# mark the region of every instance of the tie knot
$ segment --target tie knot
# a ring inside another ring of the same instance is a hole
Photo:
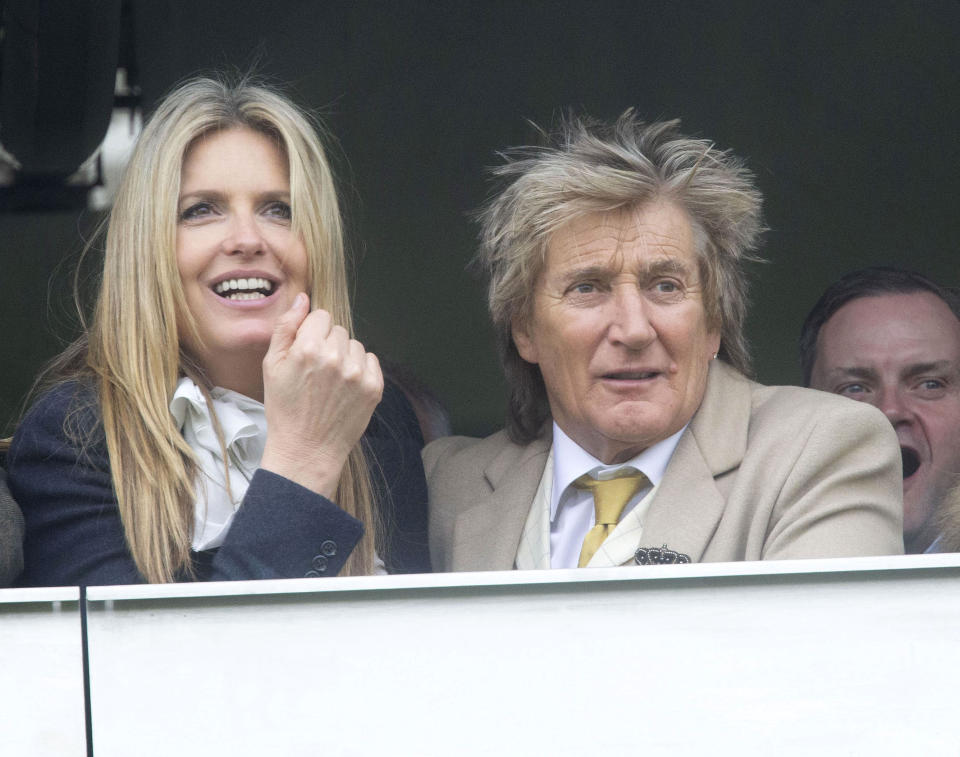
[[[597,480],[586,474],[575,480],[573,484],[577,488],[591,491],[594,497],[596,520],[597,525],[615,525],[628,501],[649,481],[643,473],[631,471],[625,471],[613,478],[604,480]]]

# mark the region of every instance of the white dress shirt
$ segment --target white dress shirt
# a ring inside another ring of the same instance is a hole
[[[245,495],[254,472],[259,466],[266,442],[267,426],[263,404],[236,392],[217,387],[210,391],[214,409],[222,431],[228,459],[226,465],[206,401],[200,389],[192,379],[185,377],[180,379],[170,404],[170,410],[185,439],[194,452],[198,466],[197,496],[192,550],[199,551],[221,546],[235,514]],[[229,472],[229,493],[226,483]]]
[[[595,511],[592,493],[572,486],[573,482],[586,473],[600,480],[611,478],[624,469],[642,472],[651,484],[642,488],[629,500],[621,515],[621,520],[660,482],[684,429],[650,447],[626,462],[613,465],[605,464],[587,452],[569,437],[554,423],[551,455],[553,466],[549,506],[550,534],[550,564],[552,568],[577,568],[585,534],[595,525]]]

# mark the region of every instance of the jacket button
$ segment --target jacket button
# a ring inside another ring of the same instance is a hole
[[[320,550],[323,555],[327,557],[334,557],[337,553],[337,543],[331,540],[326,540],[320,545]]]
[[[313,558],[312,563],[314,570],[321,573],[326,571],[328,562],[326,557],[322,555],[318,555]]]
[[[314,570],[310,570],[304,574],[304,577],[310,578],[317,577],[321,577],[319,572],[318,574],[318,572]]]

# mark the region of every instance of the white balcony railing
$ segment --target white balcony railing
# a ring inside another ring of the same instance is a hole
[[[86,599],[92,753],[99,757],[142,755],[644,755],[664,753],[726,755],[955,755],[960,753],[960,555],[923,556],[533,572],[455,574],[152,586],[90,587]],[[0,590],[0,755],[86,755],[80,609],[78,589]]]

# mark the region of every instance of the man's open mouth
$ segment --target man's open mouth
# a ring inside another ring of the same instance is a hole
[[[903,478],[906,479],[913,475],[920,468],[920,458],[918,453],[913,449],[902,445],[901,450],[903,473]]]
[[[250,277],[248,278],[232,278],[217,283],[213,288],[214,292],[225,299],[236,300],[250,300],[267,298],[274,290],[276,285],[270,280],[260,277]]]

